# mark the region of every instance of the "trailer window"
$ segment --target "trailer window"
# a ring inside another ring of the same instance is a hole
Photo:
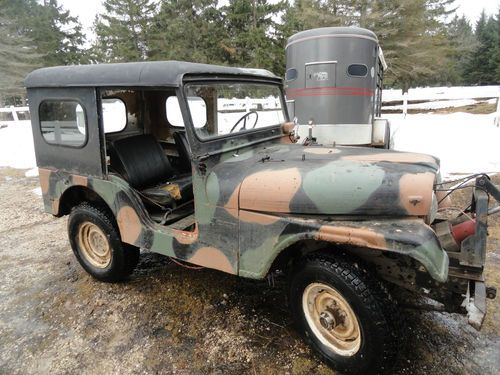
[[[286,81],[291,81],[295,80],[298,76],[298,72],[297,69],[293,68],[287,69],[285,77]]]
[[[359,77],[365,77],[367,74],[368,70],[366,65],[358,64],[351,64],[348,68],[348,73],[350,76]]]
[[[39,112],[40,126],[43,138],[49,143],[52,144],[76,147],[80,147],[84,145],[86,141],[87,125],[85,110],[77,101],[63,100],[47,100],[40,103]]]

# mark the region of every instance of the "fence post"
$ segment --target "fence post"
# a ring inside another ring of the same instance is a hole
[[[496,127],[500,127],[500,93],[498,98],[497,96],[497,106],[495,115],[494,120],[494,124]]]
[[[408,108],[408,92],[404,92],[406,93],[403,93],[403,117],[406,118]]]
[[[13,118],[13,120],[16,124],[19,120],[16,109],[15,108],[12,104],[10,107],[12,116]]]

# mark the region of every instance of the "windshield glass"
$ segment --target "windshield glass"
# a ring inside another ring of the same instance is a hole
[[[278,125],[285,121],[281,92],[279,86],[268,84],[236,82],[216,83],[188,84],[186,88],[186,96],[190,99],[188,104],[192,119],[204,119],[204,124],[196,124],[195,129],[199,137],[203,139],[215,137],[248,130]]]

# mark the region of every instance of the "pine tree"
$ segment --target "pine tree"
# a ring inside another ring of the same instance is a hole
[[[162,2],[159,13],[154,17],[148,42],[150,47],[149,58],[156,60],[165,59],[172,59],[205,63],[221,63],[225,54],[224,47],[221,41],[223,37],[222,18],[221,13],[217,6],[217,0],[167,0]]]
[[[22,81],[27,74],[37,66],[36,63],[39,57],[36,53],[31,41],[18,33],[15,23],[4,15],[1,7],[0,12],[0,106],[3,106],[4,101],[8,98],[24,95],[24,89],[22,86]]]
[[[103,4],[106,12],[97,16],[94,26],[96,36],[96,40],[93,46],[92,51],[93,60],[104,62],[115,62],[138,61],[146,59],[148,55],[148,34],[152,19],[156,12],[156,3],[152,0],[105,0]]]
[[[442,80],[452,84],[466,84],[468,83],[465,77],[466,69],[473,57],[473,53],[478,45],[473,29],[469,22],[465,16],[460,17],[455,16],[451,22],[449,23],[447,33],[451,48],[449,64],[443,67],[441,74]]]
[[[286,7],[286,1],[281,1],[273,4],[266,0],[230,0],[228,4],[222,8],[222,12],[224,20],[224,26],[226,33],[223,43],[227,53],[225,57],[227,64],[268,69],[279,74],[283,72],[284,68],[283,60],[279,58],[284,54],[281,43],[277,43],[278,25],[275,15],[282,13]]]
[[[491,17],[487,17],[484,9],[478,21],[477,21],[475,33],[478,43],[478,47],[474,50],[473,57],[467,66],[465,75],[469,82],[480,85],[491,84],[498,82],[497,72],[499,64],[498,53],[498,45],[500,41],[498,29],[498,21]]]

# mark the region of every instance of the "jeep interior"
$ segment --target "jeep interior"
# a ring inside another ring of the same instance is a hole
[[[125,90],[101,90],[101,103],[103,124],[105,132],[107,164],[108,172],[118,175],[126,181],[136,192],[153,220],[164,225],[168,225],[191,216],[194,212],[194,208],[189,144],[186,139],[182,118],[174,90]]]

